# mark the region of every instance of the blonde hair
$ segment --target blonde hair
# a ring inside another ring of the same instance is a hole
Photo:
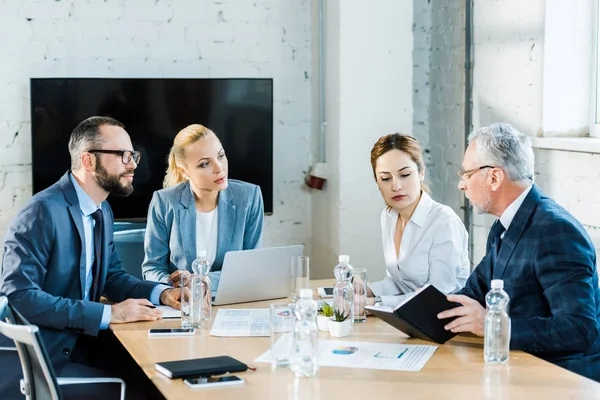
[[[165,177],[163,181],[163,187],[165,188],[177,185],[185,180],[185,176],[181,171],[179,166],[184,165],[184,153],[187,146],[210,134],[215,134],[211,130],[200,124],[192,124],[182,129],[176,136],[168,157],[168,166]]]

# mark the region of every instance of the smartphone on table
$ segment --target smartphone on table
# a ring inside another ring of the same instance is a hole
[[[319,287],[318,290],[318,292],[321,298],[332,298],[333,296],[333,287]]]
[[[192,388],[206,388],[223,386],[240,385],[244,384],[244,379],[238,377],[234,375],[223,375],[225,376],[213,377],[209,377],[189,378],[183,379],[186,385]]]
[[[148,334],[149,337],[162,336],[179,336],[194,335],[196,329],[192,328],[152,328],[154,329],[149,329]]]

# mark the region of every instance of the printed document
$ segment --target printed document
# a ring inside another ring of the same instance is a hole
[[[439,346],[425,345],[412,345],[366,342],[329,340],[319,340],[319,366],[361,368],[417,372],[421,370]],[[268,351],[255,360],[257,362],[270,362],[270,351]]]
[[[159,305],[155,308],[162,312],[162,317],[165,318],[180,318],[181,316],[181,311],[175,309],[170,306],[163,305]]]
[[[214,336],[234,337],[257,336],[270,336],[270,309],[219,309],[217,314],[214,320],[210,334]]]

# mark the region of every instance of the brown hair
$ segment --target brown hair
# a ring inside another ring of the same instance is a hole
[[[371,163],[375,180],[377,182],[376,167],[376,163],[379,157],[392,150],[399,150],[407,154],[417,166],[419,174],[424,170],[424,164],[421,146],[416,139],[410,136],[398,133],[393,133],[380,137],[374,145],[371,151]],[[430,189],[423,183],[421,183],[421,189],[430,195]]]
[[[214,134],[211,130],[199,124],[192,124],[181,130],[176,136],[168,157],[168,166],[163,183],[164,188],[177,185],[185,180],[184,176],[181,172],[179,166],[184,164],[184,151],[187,146],[210,134]]]

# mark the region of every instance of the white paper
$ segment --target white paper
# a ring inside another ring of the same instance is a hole
[[[162,312],[162,317],[165,318],[180,318],[181,316],[181,311],[175,309],[170,306],[160,305],[156,306],[156,308]]]
[[[412,345],[332,340],[319,340],[319,366],[375,369],[405,371],[420,371],[439,347],[430,345]],[[270,362],[270,350],[258,357],[254,362]]]
[[[219,309],[216,316],[211,329],[210,334],[214,336],[236,337],[253,336],[270,336],[270,309]]]

